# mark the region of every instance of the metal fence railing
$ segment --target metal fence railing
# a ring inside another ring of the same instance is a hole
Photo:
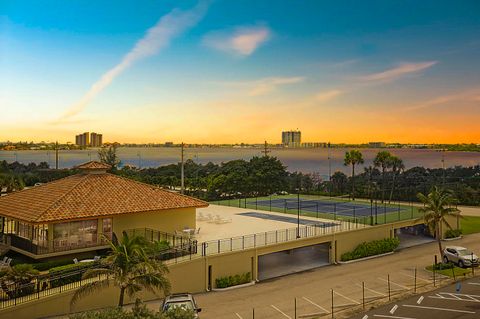
[[[368,227],[364,224],[352,219],[351,221],[347,222],[346,221],[333,223],[325,222],[313,223],[310,225],[300,226],[292,228],[263,232],[223,239],[209,241],[201,243],[201,252],[202,256],[206,256],[241,250],[266,246],[281,243],[292,241],[304,238],[308,238],[331,234],[346,231]]]

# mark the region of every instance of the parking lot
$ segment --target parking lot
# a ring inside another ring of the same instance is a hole
[[[421,319],[425,318],[448,319],[469,319],[480,318],[480,279],[475,278],[464,281],[461,281],[425,294],[420,294],[398,302],[389,304],[380,308],[354,316],[352,319],[387,318],[396,319]]]
[[[335,318],[345,316],[344,312],[356,309],[360,312],[364,305],[368,308],[377,303],[384,302],[404,294],[412,294],[428,287],[433,289],[433,276],[425,270],[417,270],[415,275],[415,269],[405,269],[394,274],[379,272],[365,278],[359,278],[349,283],[333,285],[330,289],[326,286],[320,284],[317,289],[308,289],[290,299],[272,300],[270,304],[249,308],[244,306],[244,310],[235,311],[230,317],[239,319],[262,318],[319,318],[331,318],[332,310]],[[436,275],[435,284],[439,285],[449,279]]]

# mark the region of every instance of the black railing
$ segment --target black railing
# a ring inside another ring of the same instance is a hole
[[[77,288],[85,284],[85,280],[82,280],[82,276],[87,270],[98,266],[98,264],[92,264],[91,266],[62,273],[48,274],[35,276],[33,279],[28,282],[14,282],[3,280],[0,281],[0,309],[2,309],[18,305],[26,302]],[[96,278],[90,280],[97,280]]]
[[[12,234],[4,234],[1,238],[3,243],[27,252],[37,255],[66,251],[85,248],[94,247],[105,246],[106,242],[102,239],[100,239],[96,242],[86,242],[81,244],[69,245],[58,245],[55,241],[45,242],[44,245],[38,245],[34,243],[29,239]]]

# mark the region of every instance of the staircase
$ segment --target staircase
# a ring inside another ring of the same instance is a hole
[[[2,256],[6,254],[10,249],[10,245],[4,243],[0,243],[0,256]]]

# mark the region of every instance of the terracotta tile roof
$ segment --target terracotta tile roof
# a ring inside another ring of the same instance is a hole
[[[111,168],[111,166],[107,164],[96,161],[90,161],[88,162],[77,166],[74,168],[81,169],[89,169],[94,170],[96,169],[107,170]]]
[[[207,207],[208,203],[194,198],[162,189],[115,175],[106,173],[100,174],[77,174],[39,186],[9,194],[0,198],[0,215],[34,223],[52,222],[61,220],[78,219],[159,210],[194,207]]]

